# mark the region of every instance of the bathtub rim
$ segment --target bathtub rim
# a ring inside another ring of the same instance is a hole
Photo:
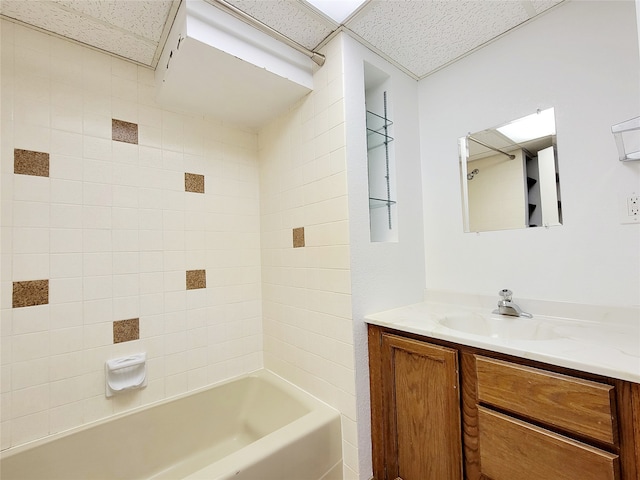
[[[137,406],[110,416],[101,418],[82,425],[49,435],[45,437],[29,441],[0,451],[0,461],[23,452],[87,430],[120,419],[139,413],[157,406],[161,406],[194,395],[202,393],[238,381],[248,378],[260,378],[275,385],[294,397],[308,409],[307,415],[317,409],[328,409],[340,415],[339,411],[283,377],[266,368],[261,368],[256,370],[216,382],[212,384],[149,403],[144,405]]]

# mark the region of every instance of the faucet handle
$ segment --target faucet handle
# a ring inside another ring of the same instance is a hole
[[[512,299],[513,292],[507,289],[503,289],[498,292],[501,297],[503,297],[504,301],[511,301]]]

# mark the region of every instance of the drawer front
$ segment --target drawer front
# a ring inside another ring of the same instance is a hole
[[[572,432],[612,445],[618,445],[617,430],[614,414],[614,386],[589,381],[480,356],[476,356],[477,384],[478,402],[487,404]]]
[[[618,480],[620,476],[618,456],[595,448],[521,421],[482,407],[478,408],[480,461],[482,474],[494,480],[533,480],[542,479],[565,480]]]

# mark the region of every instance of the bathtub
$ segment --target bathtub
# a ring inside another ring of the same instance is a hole
[[[262,371],[167,401],[139,409],[35,442],[6,450],[0,457],[0,476],[2,480],[25,479],[41,480],[190,479],[285,480],[333,480],[342,478],[341,432],[339,413],[266,370]]]

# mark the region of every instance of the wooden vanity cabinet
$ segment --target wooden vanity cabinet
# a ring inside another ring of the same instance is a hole
[[[372,416],[374,420],[374,468],[376,480],[463,480],[462,447],[457,350],[427,343],[372,329],[369,340],[372,364]]]
[[[633,383],[574,371],[495,353],[369,325],[372,425],[374,480],[459,480],[640,480],[640,385]]]

